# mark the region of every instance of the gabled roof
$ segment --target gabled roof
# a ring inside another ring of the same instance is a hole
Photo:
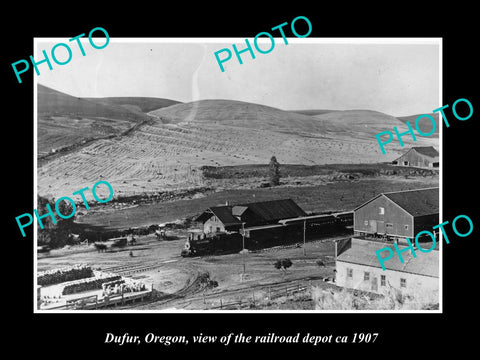
[[[402,208],[411,215],[416,217],[425,215],[438,214],[439,212],[439,187],[430,188],[410,190],[394,192],[382,193],[356,208],[353,210],[355,211],[381,196],[384,196]]]
[[[401,207],[413,216],[418,216],[434,214],[439,214],[439,187],[433,188],[414,190],[396,192],[384,193],[385,196]]]
[[[429,147],[412,147],[417,153],[430,157],[435,158],[433,157],[438,157],[439,155],[438,151],[432,146],[427,146]]]
[[[439,154],[437,150],[432,146],[427,146],[429,147],[413,147],[411,148],[399,157],[393,161],[397,161],[403,157],[410,152],[413,151],[417,152],[420,155],[428,157],[432,159],[433,160],[438,160],[439,158]]]
[[[241,221],[232,215],[231,206],[219,206],[215,207],[211,207],[205,211],[199,216],[194,221],[201,222],[205,222],[214,215],[226,226],[234,226],[238,225],[241,226]]]
[[[240,216],[249,208],[246,206],[233,206],[232,211],[232,215],[235,216]]]
[[[282,199],[280,200],[276,200],[244,204],[243,205],[248,207],[248,209],[267,222],[276,221],[283,219],[293,218],[297,217],[306,216],[306,214],[293,200],[289,199]]]
[[[409,273],[439,278],[439,251],[435,250],[425,253],[418,250],[415,251],[416,257],[415,259],[410,251],[405,251],[401,253],[404,263],[401,263],[399,256],[397,256],[396,251],[392,244],[387,244],[380,242],[375,242],[364,240],[352,241],[352,247],[342,253],[337,257],[337,261],[358,264],[371,267],[382,268],[375,251],[385,248],[390,248],[394,255],[383,263],[387,270],[399,271]],[[387,257],[388,251],[379,253],[381,257]],[[398,245],[401,251],[402,246]]]

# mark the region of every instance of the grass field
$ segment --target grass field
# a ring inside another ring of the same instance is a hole
[[[77,218],[80,223],[91,226],[104,227],[110,229],[127,229],[131,227],[145,226],[167,222],[194,216],[201,213],[208,207],[223,204],[227,201],[232,204],[288,198],[294,199],[306,212],[321,212],[333,210],[349,211],[382,192],[395,191],[438,186],[438,177],[422,177],[415,179],[403,179],[399,177],[395,179],[369,179],[354,181],[339,181],[315,186],[266,188],[210,191],[204,193],[202,197],[173,201],[157,203],[140,204],[124,209],[109,204],[89,210]]]

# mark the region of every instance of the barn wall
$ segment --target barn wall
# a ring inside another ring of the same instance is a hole
[[[432,160],[427,157],[423,155],[418,154],[416,151],[409,151],[403,155],[399,158],[396,160],[398,161],[398,165],[403,166],[427,167],[432,167]],[[404,165],[404,161],[408,161],[408,165]]]
[[[438,299],[439,283],[438,278],[392,270],[387,269],[384,271],[380,268],[357,264],[349,263],[341,261],[337,261],[336,266],[336,285],[343,287],[373,292],[381,294],[386,294],[390,291],[390,287],[400,291],[404,294],[414,295],[418,297],[436,296]],[[347,277],[347,269],[352,269],[352,277]],[[401,287],[401,279],[406,279],[406,287]],[[364,280],[365,276],[365,272],[369,272],[369,280]],[[381,278],[383,274],[385,277],[385,285],[382,285]]]
[[[379,196],[379,197],[354,211],[354,231],[370,233],[374,233],[376,232],[381,234],[386,233],[393,236],[412,237],[413,233],[413,217],[390,200],[384,196]],[[384,215],[380,215],[380,207],[384,207]],[[391,223],[391,227],[387,225]],[[377,229],[375,232],[375,225]],[[407,230],[405,227],[407,225]]]

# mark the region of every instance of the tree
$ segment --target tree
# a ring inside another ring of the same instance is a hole
[[[64,219],[55,214],[56,225],[54,224],[50,216],[45,217],[41,219],[42,224],[44,228],[42,229],[38,226],[38,234],[37,245],[48,245],[52,248],[61,247],[68,243],[69,235],[75,230],[74,216],[67,219]],[[47,205],[48,203],[53,212],[55,212],[55,200],[38,196],[37,201],[37,209],[40,215],[47,213]],[[62,200],[58,205],[59,212],[65,216],[68,216],[72,213],[73,209],[72,205],[64,200]]]
[[[280,184],[280,170],[279,172],[280,165],[277,160],[275,156],[272,156],[270,160],[269,167],[269,181],[271,186],[276,186]]]
[[[279,269],[283,269],[285,272],[286,270],[286,269],[292,266],[292,262],[290,259],[286,258],[285,259],[281,259],[276,261],[274,265],[275,268],[281,270]]]

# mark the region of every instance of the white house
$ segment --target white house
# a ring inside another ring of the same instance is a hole
[[[339,286],[382,294],[387,294],[393,289],[398,290],[405,295],[411,295],[415,297],[434,298],[438,299],[439,283],[439,250],[433,250],[427,253],[415,250],[416,258],[409,249],[401,253],[404,263],[400,261],[393,244],[379,241],[351,238],[351,246],[338,255],[336,259],[336,282]],[[383,270],[377,257],[376,251],[389,246],[393,253],[393,257],[384,262],[385,270]],[[406,247],[398,245],[400,251]]]

